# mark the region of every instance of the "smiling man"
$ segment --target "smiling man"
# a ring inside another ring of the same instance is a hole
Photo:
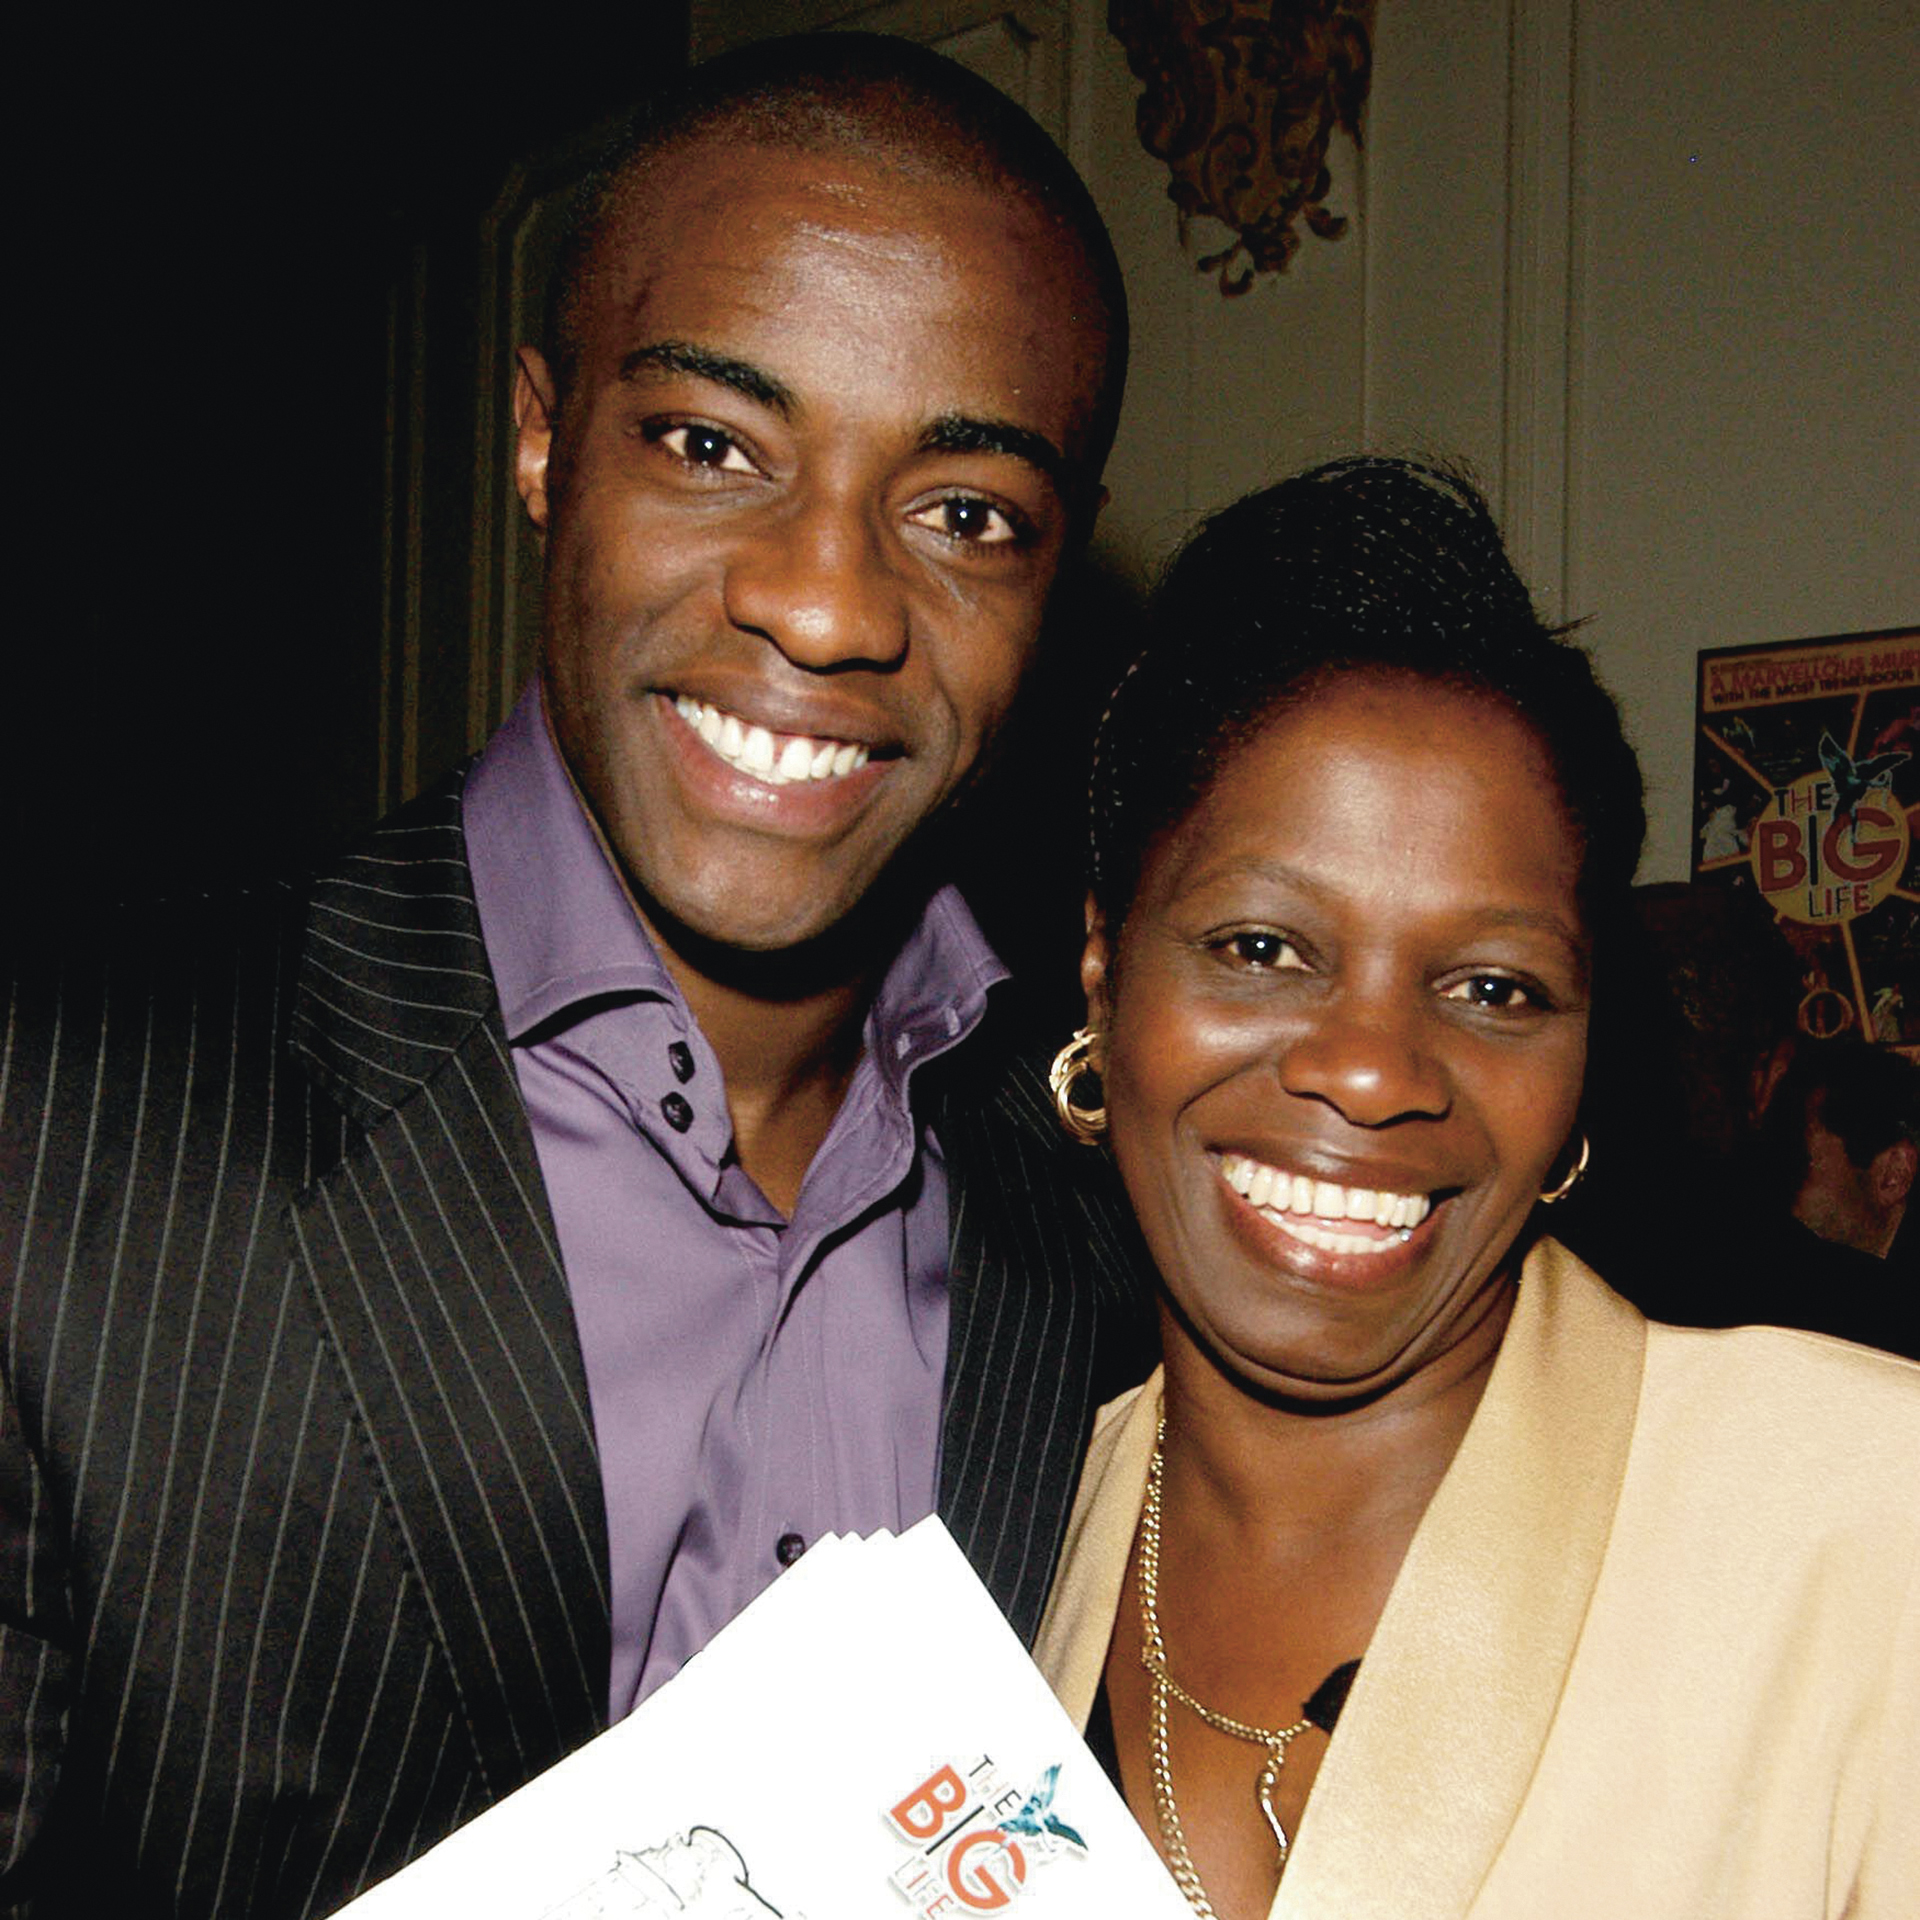
[[[547,545],[546,627],[539,677],[472,770],[414,804],[330,875],[263,903],[151,917],[109,956],[17,969],[0,1072],[7,1345],[0,1413],[0,1860],[19,1911],[323,1914],[630,1709],[824,1531],[900,1526],[939,1510],[1023,1634],[1037,1623],[1093,1406],[1145,1367],[1135,1248],[1099,1163],[1056,1134],[1044,1084],[1009,1046],[1001,969],[944,873],[941,846],[1012,705],[1062,560],[1091,522],[1124,365],[1125,314],[1112,254],[1085,192],[1039,130],[984,84],[910,45],[843,35],[747,50],[656,101],[589,197],[561,268],[545,345],[518,364],[519,490]]]

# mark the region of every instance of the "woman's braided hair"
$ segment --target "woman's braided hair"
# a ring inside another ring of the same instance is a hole
[[[1353,672],[1400,673],[1503,699],[1535,730],[1581,843],[1580,901],[1595,943],[1609,937],[1625,907],[1645,828],[1640,771],[1615,709],[1583,650],[1539,619],[1478,490],[1459,473],[1415,461],[1366,456],[1335,461],[1245,497],[1201,523],[1173,560],[1149,608],[1146,642],[1109,703],[1096,742],[1091,792],[1091,875],[1094,898],[1110,928],[1124,920],[1152,841],[1184,818],[1235,752],[1276,710],[1302,700],[1331,678]]]

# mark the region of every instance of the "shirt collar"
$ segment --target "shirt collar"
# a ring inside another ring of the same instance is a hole
[[[528,686],[469,774],[462,799],[467,851],[482,933],[509,1040],[516,1041],[582,1002],[617,995],[665,1000],[686,1028],[693,1024],[677,987],[650,941],[574,787],[547,728],[537,677]],[[867,1048],[885,1084],[900,1098],[911,1070],[964,1038],[983,1016],[988,989],[1008,975],[956,888],[936,890],[884,977],[866,1026]]]
[[[620,993],[680,1000],[596,834],[548,731],[537,678],[526,689],[471,771],[462,798],[468,857],[487,956],[495,978],[508,1038],[516,1041],[582,1000]]]
[[[973,1030],[985,1013],[988,989],[1008,977],[1007,969],[992,949],[958,890],[949,884],[935,893],[882,981],[866,1026],[867,1050],[888,1090],[904,1104],[908,1077],[915,1068],[951,1048]]]

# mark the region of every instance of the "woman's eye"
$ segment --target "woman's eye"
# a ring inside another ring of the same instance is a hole
[[[1248,930],[1229,935],[1218,943],[1218,950],[1226,957],[1244,967],[1256,970],[1290,970],[1304,968],[1307,963],[1291,940],[1281,934],[1268,930]]]
[[[1004,545],[1024,539],[1027,533],[1007,511],[978,496],[956,495],[940,499],[914,510],[908,517],[913,524],[925,527],[949,539],[973,545]]]
[[[1476,974],[1454,983],[1445,990],[1445,997],[1485,1010],[1500,1012],[1538,1009],[1545,1005],[1543,996],[1523,982],[1503,975],[1491,974]]]
[[[714,427],[699,424],[681,423],[660,428],[649,436],[677,459],[690,466],[718,471],[748,473],[758,470],[730,435]]]

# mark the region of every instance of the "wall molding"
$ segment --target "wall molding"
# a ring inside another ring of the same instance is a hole
[[[1509,15],[1509,46],[1500,516],[1512,554],[1550,620],[1568,617],[1569,495],[1575,365],[1568,338],[1575,302],[1572,214],[1576,0],[1514,0]]]
[[[517,431],[513,410],[517,348],[540,339],[546,289],[571,196],[620,130],[623,116],[615,114],[510,172],[480,225],[475,330],[478,385],[472,448],[474,536],[470,552],[467,728],[469,749],[477,749],[505,718],[535,663],[539,626],[540,543],[518,499],[515,465]]]
[[[425,247],[409,248],[405,274],[389,291],[386,365],[387,389],[381,570],[382,596],[375,817],[382,817],[417,790],[419,777],[424,497],[428,266]]]

